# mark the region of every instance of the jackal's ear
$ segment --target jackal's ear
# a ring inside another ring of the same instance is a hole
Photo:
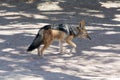
[[[85,26],[85,21],[83,19],[81,22],[80,20],[79,26],[82,28],[86,27]]]

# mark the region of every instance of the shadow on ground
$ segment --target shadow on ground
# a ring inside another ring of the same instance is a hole
[[[95,62],[99,61],[99,64],[102,65],[115,63],[119,60],[118,58],[120,50],[119,51],[120,37],[120,33],[119,35],[120,27],[120,19],[119,15],[120,13],[120,9],[119,11],[120,6],[110,6],[106,7],[103,3],[111,3],[109,4],[116,3],[116,4],[120,3],[120,1],[118,0],[91,0],[91,2],[87,0],[72,0],[74,1],[66,0],[58,0],[58,2],[55,1],[57,0],[51,0],[51,2],[48,2],[39,0],[32,3],[23,2],[19,1],[18,3],[14,2],[6,1],[0,2],[0,58],[0,63],[1,65],[0,70],[1,76],[5,76],[5,78],[4,79],[11,76],[18,76],[18,73],[20,77],[25,78],[25,76],[29,76],[26,78],[30,78],[31,76],[38,77],[44,80],[57,80],[55,79],[61,80],[66,79],[64,80],[88,80],[80,77],[81,76],[90,76],[94,77],[105,76],[103,77],[109,76],[112,71],[111,72],[103,71],[106,68],[115,70],[112,68],[114,67],[107,67],[95,65],[93,71],[90,67],[88,71],[84,70],[84,67],[88,67],[91,63],[84,63],[84,61],[95,61]],[[27,54],[26,52],[26,48],[32,41],[34,37],[34,33],[30,32],[33,30],[36,30],[36,32],[39,28],[39,24],[42,23],[70,23],[76,25],[83,18],[86,22],[86,26],[90,35],[91,35],[92,39],[91,41],[87,40],[80,39],[76,39],[74,40],[77,45],[78,45],[77,49],[77,53],[72,55],[73,56],[64,56],[57,54],[53,54],[52,50],[53,51],[54,51],[58,50],[57,43],[55,43],[48,49],[48,53],[46,50],[46,57],[48,58],[43,59],[39,59],[36,54],[36,51],[33,52],[33,54]],[[29,26],[23,26],[27,24]],[[19,26],[19,25],[24,25],[20,27]],[[54,10],[51,9],[52,6]],[[116,70],[114,71],[119,71],[120,70]],[[120,72],[116,72],[116,74],[118,73]],[[91,79],[87,79],[89,80],[93,80]],[[56,8],[53,7],[58,7]]]

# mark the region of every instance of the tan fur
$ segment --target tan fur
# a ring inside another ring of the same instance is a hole
[[[38,55],[43,56],[43,51],[47,48],[48,48],[51,43],[55,40],[58,40],[62,42],[63,41],[65,41],[66,36],[67,36],[64,32],[56,30],[54,30],[48,29],[50,30],[45,30],[43,34],[44,34],[43,37],[44,42],[43,43],[44,46],[42,47],[40,51],[39,50],[38,48]]]
[[[51,43],[55,40],[57,40],[61,42],[66,42],[67,43],[74,48],[76,48],[76,44],[73,42],[72,41],[73,37],[74,38],[76,37],[73,35],[68,35],[65,33],[61,31],[57,30],[53,30],[49,29],[50,30],[45,30],[43,33],[43,45],[44,45],[41,49],[40,51],[38,47],[38,54],[39,56],[43,56],[43,51],[47,48],[48,48]],[[85,27],[84,29],[85,23],[83,19],[80,23],[82,24],[78,25],[80,26],[80,25],[84,27],[82,29],[81,29],[78,27],[79,32],[78,36],[77,34],[77,37],[87,38],[87,34],[88,35],[85,29]],[[81,33],[86,33],[82,35],[82,34],[79,34]]]

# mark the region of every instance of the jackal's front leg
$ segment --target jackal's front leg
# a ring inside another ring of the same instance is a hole
[[[72,50],[71,48],[70,53],[76,53],[76,44],[71,41],[66,41],[71,47],[72,45]]]
[[[66,43],[70,44],[69,45],[73,47],[70,51],[70,53],[75,53],[76,51],[76,45],[73,41],[72,43],[73,36],[70,36],[66,38]]]

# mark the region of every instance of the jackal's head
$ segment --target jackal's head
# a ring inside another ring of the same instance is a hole
[[[80,21],[78,29],[79,31],[79,35],[77,35],[81,38],[85,38],[83,39],[87,38],[91,40],[91,39],[88,33],[87,32],[86,28],[85,27],[85,21],[83,20],[81,21]]]

